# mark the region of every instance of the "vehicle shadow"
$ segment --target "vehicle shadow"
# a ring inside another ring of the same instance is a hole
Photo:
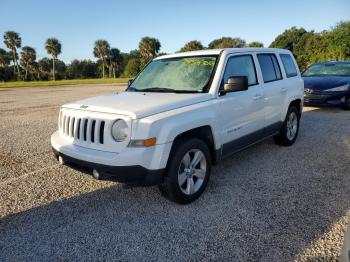
[[[0,260],[22,261],[65,260],[130,260],[134,261],[159,260],[195,261],[200,260],[214,260],[285,261],[299,258],[302,253],[327,232],[350,210],[350,181],[349,177],[350,155],[350,147],[349,126],[344,125],[344,121],[350,117],[348,112],[335,109],[316,109],[303,113],[302,124],[298,140],[292,147],[280,147],[275,145],[271,139],[236,154],[213,168],[211,180],[205,193],[198,201],[186,206],[177,205],[162,198],[156,187],[126,189],[119,184],[106,188],[67,199],[55,202],[2,218],[0,222]],[[333,260],[338,251],[326,252],[315,250],[315,254],[309,254],[310,260]],[[339,243],[330,248],[339,248]]]

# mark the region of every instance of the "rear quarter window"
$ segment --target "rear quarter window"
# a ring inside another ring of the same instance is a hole
[[[286,75],[288,78],[291,77],[297,76],[297,70],[293,60],[291,56],[287,54],[280,54],[280,57],[282,61],[284,69],[285,69]]]

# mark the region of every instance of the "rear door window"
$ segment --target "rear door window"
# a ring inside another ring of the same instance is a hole
[[[276,56],[273,54],[259,54],[257,55],[261,70],[262,71],[263,79],[265,83],[282,79],[281,71]]]
[[[289,79],[289,77],[297,76],[297,70],[293,60],[291,56],[287,54],[280,54],[280,57],[282,61],[286,74],[286,75]]]
[[[282,76],[279,64],[275,55],[272,55],[270,56],[273,62],[274,67],[276,76],[277,81],[278,80],[282,79]]]

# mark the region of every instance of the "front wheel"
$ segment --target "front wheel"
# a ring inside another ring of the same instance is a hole
[[[350,98],[348,98],[345,103],[343,107],[343,109],[348,110],[350,110]]]
[[[300,116],[299,112],[297,108],[293,106],[291,106],[288,110],[285,121],[284,122],[280,130],[279,134],[274,137],[276,143],[280,145],[287,146],[291,146],[296,140],[298,135],[299,129]]]
[[[170,156],[165,177],[163,183],[158,186],[163,196],[172,201],[182,204],[187,204],[197,199],[202,194],[205,189],[209,179],[211,168],[211,161],[210,152],[207,145],[202,140],[194,138],[179,141],[175,144]]]

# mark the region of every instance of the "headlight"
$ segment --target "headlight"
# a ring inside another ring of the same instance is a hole
[[[347,91],[349,88],[349,84],[347,84],[345,85],[340,86],[333,88],[331,88],[324,91]]]
[[[112,131],[111,129],[112,136],[117,142],[121,142],[125,140],[128,136],[128,127],[127,122],[121,119],[117,119],[112,126]]]

